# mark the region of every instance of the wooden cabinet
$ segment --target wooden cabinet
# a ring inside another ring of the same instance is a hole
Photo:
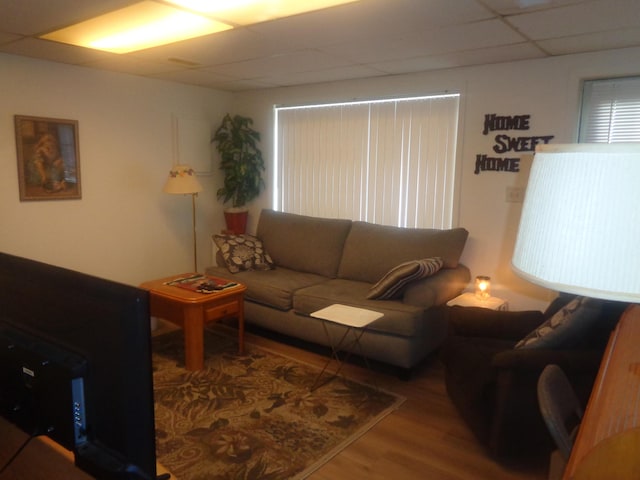
[[[570,459],[563,478],[567,480],[580,480],[596,478],[635,479],[640,477],[640,305],[632,305],[626,310],[611,337],[600,367]]]

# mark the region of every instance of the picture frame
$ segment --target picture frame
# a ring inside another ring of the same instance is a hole
[[[15,128],[20,201],[32,201],[78,199],[82,198],[81,189],[80,164],[78,133],[78,121],[74,120],[15,115]]]

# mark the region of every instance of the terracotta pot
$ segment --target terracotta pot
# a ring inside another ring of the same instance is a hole
[[[227,229],[228,232],[237,235],[246,233],[246,228],[248,216],[248,210],[242,210],[238,211],[232,210],[225,210],[224,212]]]

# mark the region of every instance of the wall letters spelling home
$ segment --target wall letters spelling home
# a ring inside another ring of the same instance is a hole
[[[494,139],[495,143],[492,150],[497,154],[506,154],[510,152],[533,152],[537,144],[547,144],[555,135],[536,136],[512,136],[505,134],[497,134]],[[495,131],[526,130],[530,130],[530,119],[531,115],[500,116],[496,114],[485,114],[484,121],[483,135],[487,135],[491,132]],[[520,157],[496,157],[485,154],[477,154],[474,173],[478,174],[483,171],[492,171],[519,172],[520,168]]]

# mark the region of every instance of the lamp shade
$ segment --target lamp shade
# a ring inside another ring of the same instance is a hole
[[[640,144],[574,144],[570,145],[542,145],[537,148],[528,184],[512,262],[515,272],[529,281],[557,291],[572,293],[597,298],[633,302],[640,302]]]
[[[186,165],[176,165],[171,169],[163,190],[165,193],[176,194],[193,194],[202,191],[202,187],[195,174],[195,171],[190,167]]]

